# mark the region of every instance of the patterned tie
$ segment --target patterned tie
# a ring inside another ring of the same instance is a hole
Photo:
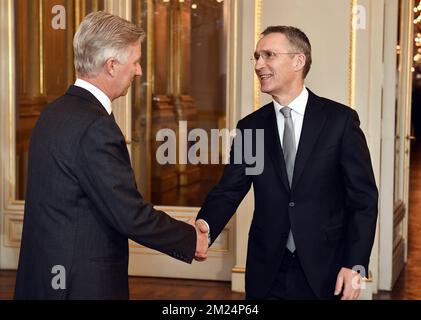
[[[283,150],[284,156],[287,172],[289,184],[291,187],[292,181],[295,161],[296,151],[295,137],[294,128],[291,116],[291,108],[287,107],[282,107],[280,110],[285,119],[284,123],[283,144]],[[291,252],[294,252],[296,248],[291,229],[290,230],[286,246]]]

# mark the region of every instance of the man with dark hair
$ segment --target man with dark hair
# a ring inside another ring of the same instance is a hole
[[[254,151],[256,141],[245,140],[232,146],[230,162],[226,167],[219,183],[209,194],[195,222],[203,232],[210,231],[210,243],[214,241],[235,212],[242,199],[253,185],[255,201],[255,209],[250,229],[246,270],[246,295],[248,299],[353,299],[359,298],[361,277],[355,270],[367,275],[369,260],[375,234],[377,216],[378,194],[372,169],[370,155],[357,113],[349,107],[318,96],[304,86],[304,80],[311,67],[311,45],[306,35],[296,27],[274,26],[266,29],[257,44],[254,56],[256,73],[261,83],[261,91],[272,96],[273,101],[238,122],[239,131],[264,129],[264,155],[256,155],[264,158],[264,171],[259,175],[248,175],[246,170],[249,165],[246,161],[234,161],[242,151],[235,148],[251,142]],[[234,139],[243,139],[244,135],[239,135]]]

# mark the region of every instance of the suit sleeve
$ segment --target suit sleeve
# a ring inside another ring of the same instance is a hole
[[[118,232],[143,245],[169,255],[185,262],[191,263],[194,256],[196,244],[196,232],[192,226],[172,218],[164,212],[155,210],[151,204],[145,202],[137,189],[133,172],[123,135],[115,122],[108,117],[101,117],[88,127],[80,142],[79,151],[75,158],[79,169],[78,177],[82,188],[88,197],[93,203],[102,219]]]
[[[370,255],[374,240],[378,210],[378,192],[375,181],[368,147],[363,133],[360,127],[360,122],[357,113],[351,109],[344,134],[342,146],[341,164],[343,172],[346,197],[346,208],[348,217],[346,229],[346,244],[344,266],[350,268],[357,266],[364,266],[367,278],[368,276],[368,267]]]
[[[210,243],[213,243],[234,214],[242,200],[250,189],[252,181],[250,176],[246,175],[247,164],[244,160],[243,148],[239,146],[244,144],[243,135],[237,135],[231,147],[229,163],[225,166],[222,177],[219,182],[211,191],[207,196],[205,201],[201,209],[198,214],[197,219],[203,219],[208,223],[210,230]],[[237,125],[238,132],[243,132],[241,121]],[[236,161],[235,153],[241,154],[241,161]],[[239,138],[242,143],[237,143]]]

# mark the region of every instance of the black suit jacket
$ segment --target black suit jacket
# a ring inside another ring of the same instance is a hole
[[[369,152],[363,132],[359,128],[358,114],[350,108],[333,101],[317,96],[309,90],[309,96],[295,162],[292,186],[289,186],[284,158],[279,137],[273,103],[268,104],[238,122],[238,128],[242,133],[246,129],[264,129],[264,171],[259,175],[246,175],[245,170],[248,166],[244,158],[238,165],[233,162],[235,142],[231,150],[230,163],[226,165],[223,175],[218,185],[210,192],[197,218],[201,218],[209,223],[211,235],[211,242],[215,239],[235,212],[242,199],[253,184],[255,201],[255,209],[249,233],[246,272],[246,295],[251,298],[263,299],[269,290],[277,273],[284,253],[289,230],[292,228],[298,256],[308,280],[315,294],[322,299],[332,299],[337,275],[341,267],[363,266],[368,274],[368,265],[376,228],[378,193],[372,169]],[[256,153],[256,143],[263,143],[254,136],[252,146]]]
[[[44,109],[32,133],[29,154],[29,168],[22,239],[15,294],[15,299],[125,299],[129,298],[128,285],[128,238],[146,246],[160,251],[183,261],[191,263],[195,253],[196,235],[194,228],[169,216],[163,212],[155,210],[151,204],[145,202],[137,190],[124,137],[114,120],[91,93],[79,87],[71,86],[66,94]],[[63,266],[66,272],[66,290],[52,288],[52,280],[57,275],[51,272],[55,265]]]

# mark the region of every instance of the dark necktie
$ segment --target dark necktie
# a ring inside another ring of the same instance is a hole
[[[114,116],[113,112],[111,112],[110,117],[115,121],[116,121]]]
[[[283,145],[283,150],[289,184],[291,188],[295,161],[296,151],[295,137],[294,128],[291,116],[291,108],[287,107],[282,107],[280,111],[284,117],[284,122]],[[291,252],[294,252],[296,248],[291,229],[290,230],[286,246]]]

